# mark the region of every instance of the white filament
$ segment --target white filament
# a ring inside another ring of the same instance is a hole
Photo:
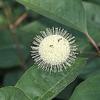
[[[34,38],[33,45],[32,47],[31,45],[32,51],[31,50],[32,55],[31,53],[33,60],[34,58],[35,63],[38,64],[39,68],[43,68],[41,69],[52,72],[57,72],[57,71],[59,72],[64,70],[62,69],[66,69],[71,66],[74,61],[75,61],[77,52],[75,51],[77,51],[77,47],[75,43],[75,37],[73,36],[69,33],[63,29],[59,28],[55,28],[53,27],[52,29],[48,28],[47,27],[46,31],[41,31],[40,33],[42,34],[39,36],[37,36]]]

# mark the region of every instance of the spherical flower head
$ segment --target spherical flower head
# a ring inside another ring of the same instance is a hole
[[[76,53],[77,49],[75,42],[75,37],[68,33],[64,29],[58,28],[51,28],[53,29],[47,28],[46,31],[41,31],[40,33],[42,34],[39,36],[37,36],[34,38],[33,45],[32,47],[31,45],[32,51],[31,50],[32,55],[31,53],[33,60],[34,58],[35,63],[38,64],[38,67],[43,69],[44,70],[52,72],[59,72],[64,70],[62,69],[66,69],[71,66],[71,64],[75,61],[77,52]]]
[[[53,65],[57,65],[63,63],[65,61],[67,61],[65,60],[69,57],[70,51],[70,47],[69,43],[66,39],[59,35],[52,35],[45,37],[41,42],[39,46],[39,53],[41,57],[43,60],[44,61],[49,64]]]

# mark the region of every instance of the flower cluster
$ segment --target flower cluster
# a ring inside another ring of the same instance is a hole
[[[56,28],[52,27],[54,28],[49,29],[51,28],[46,28],[46,31],[42,31],[41,30],[40,35],[36,36],[33,41],[33,45],[31,46],[32,52],[31,50],[31,55],[34,60],[37,65],[38,63],[38,67],[41,68],[46,71],[54,72],[58,72],[63,71],[64,68],[65,70],[70,67],[75,60],[76,58],[77,51],[77,47],[75,43],[75,37],[70,34],[65,30],[60,28]]]

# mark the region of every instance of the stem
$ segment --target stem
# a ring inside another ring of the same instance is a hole
[[[20,25],[23,21],[24,20],[27,18],[28,14],[26,12],[22,14],[16,21],[13,25],[13,28],[19,27],[17,26]]]
[[[11,32],[12,38],[16,45],[16,49],[18,54],[18,56],[20,60],[20,66],[24,71],[26,69],[25,64],[25,62],[23,52],[20,46],[20,44],[15,31],[17,26],[22,22],[22,19],[20,19],[20,21],[15,22],[15,27],[12,23],[11,25],[12,21],[12,14],[11,7],[8,5],[3,3],[4,5],[3,6],[4,12],[8,20],[9,30],[10,28]],[[25,16],[24,18],[26,18]]]
[[[17,53],[19,57],[20,61],[20,64],[23,70],[27,67],[25,67],[25,63],[24,56],[22,50],[20,46],[19,40],[18,40],[14,27],[13,29],[13,25],[9,25],[10,30],[11,30],[13,41],[15,42],[16,46]]]
[[[88,33],[84,33],[89,40],[89,41],[97,51],[98,53],[99,54],[100,54],[100,50],[96,43],[93,39]]]

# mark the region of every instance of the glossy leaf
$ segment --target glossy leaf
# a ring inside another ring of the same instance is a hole
[[[100,70],[99,73],[98,73],[94,75],[93,75],[83,82],[78,86],[76,88],[71,98],[69,99],[72,100],[99,100],[100,98],[100,85],[99,87],[100,81]]]
[[[81,0],[75,0],[77,1],[73,0],[43,0],[45,1],[41,0],[16,0],[26,6],[29,9],[33,9],[31,10],[35,11],[40,14],[56,21],[60,23],[70,27],[78,30],[83,32],[87,32],[87,28],[85,14],[83,6]]]
[[[59,92],[60,92],[69,84],[76,78],[79,73],[79,72],[82,68],[82,64],[83,66],[85,62],[85,59],[81,58],[79,58],[79,60],[78,58],[74,64],[73,64],[71,68],[70,68],[66,71],[59,73],[51,73],[45,72],[41,70],[36,68],[38,66],[34,65],[28,70],[26,72],[18,82],[17,81],[16,87],[19,88],[27,94],[31,99],[35,100],[39,99],[40,100],[49,100],[56,96]]]
[[[11,87],[5,87],[0,89],[0,100],[30,100],[20,89],[13,87],[9,86]]]

